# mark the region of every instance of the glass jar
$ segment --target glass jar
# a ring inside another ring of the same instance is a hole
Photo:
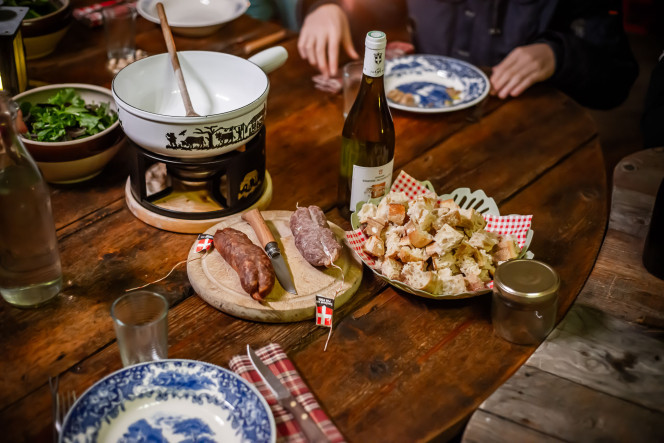
[[[494,284],[492,300],[492,321],[495,333],[499,336],[515,344],[527,345],[538,344],[544,339],[553,328],[556,319],[558,291],[560,284],[560,280],[555,270],[547,264],[534,260],[521,259],[505,262],[497,267],[494,277]]]

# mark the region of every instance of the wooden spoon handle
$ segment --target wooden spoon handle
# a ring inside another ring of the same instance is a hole
[[[252,209],[242,214],[242,219],[249,223],[256,234],[261,245],[261,246],[265,247],[268,243],[276,241],[273,236],[262,215],[258,209]]]
[[[184,79],[180,65],[173,37],[167,19],[164,8],[163,3],[157,2],[156,6],[160,21],[161,28],[176,78],[177,79],[187,116],[200,116],[194,111]]]

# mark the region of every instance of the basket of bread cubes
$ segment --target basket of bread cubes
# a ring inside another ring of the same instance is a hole
[[[467,188],[460,188],[447,195],[437,196],[430,182],[418,182],[402,170],[388,193],[381,198],[360,202],[351,217],[352,230],[346,233],[347,243],[363,261],[379,276],[394,286],[413,294],[434,299],[471,297],[491,291],[495,269],[500,263],[517,258],[532,258],[533,254],[527,250],[534,232],[530,228],[532,217],[519,215],[500,216],[496,202],[480,190],[472,192]]]

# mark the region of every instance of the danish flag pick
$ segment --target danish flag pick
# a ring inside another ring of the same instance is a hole
[[[334,300],[330,298],[327,298],[316,294],[316,325],[326,327],[332,327],[332,318],[334,307]]]
[[[198,238],[196,243],[195,252],[200,252],[207,251],[212,248],[213,242],[213,235],[209,234],[199,234]]]

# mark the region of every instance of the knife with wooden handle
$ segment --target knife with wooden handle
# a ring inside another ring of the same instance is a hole
[[[288,36],[288,31],[285,29],[283,29],[278,31],[256,39],[247,42],[243,44],[242,49],[244,54],[246,55],[270,45],[274,44],[282,40]]]
[[[270,230],[258,209],[252,209],[242,214],[242,219],[249,223],[256,234],[261,245],[270,259],[274,268],[276,277],[283,288],[287,291],[293,294],[297,294],[292,277],[279,248],[278,244],[275,240]]]
[[[264,382],[274,394],[279,404],[291,413],[294,417],[308,441],[312,443],[322,443],[329,442],[329,440],[303,406],[292,396],[290,392],[279,380],[276,376],[252,349],[247,344],[247,354],[254,367],[261,377]]]

